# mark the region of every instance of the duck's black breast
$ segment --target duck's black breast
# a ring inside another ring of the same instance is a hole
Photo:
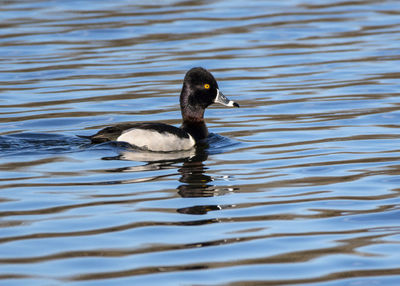
[[[155,151],[162,151],[185,150],[192,148],[195,144],[195,141],[192,136],[180,128],[170,125],[162,123],[129,123],[127,124],[120,124],[105,128],[101,130],[96,134],[90,137],[92,143],[100,143],[110,141],[122,141],[143,149]]]

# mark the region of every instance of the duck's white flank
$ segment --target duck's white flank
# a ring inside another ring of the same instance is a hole
[[[135,146],[146,149],[151,151],[166,152],[184,150],[188,150],[194,147],[195,141],[192,136],[189,135],[189,138],[183,138],[171,133],[161,133],[156,131],[134,128],[124,131],[117,139],[117,141],[123,141]]]

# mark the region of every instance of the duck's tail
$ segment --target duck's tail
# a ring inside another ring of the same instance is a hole
[[[92,140],[92,136],[80,135],[76,135],[77,137],[89,140]]]

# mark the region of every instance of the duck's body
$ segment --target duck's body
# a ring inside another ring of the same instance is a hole
[[[174,126],[162,123],[134,123],[120,124],[105,128],[94,135],[89,137],[92,143],[100,143],[108,141],[123,141],[139,148],[151,151],[166,152],[184,150],[188,150],[194,147],[196,143],[208,137],[208,131],[204,119],[204,113],[206,108],[210,105],[215,102],[228,106],[240,107],[237,103],[229,100],[219,91],[217,83],[212,74],[202,68],[193,68],[186,73],[180,97],[180,104],[182,116],[182,124],[179,128]]]
[[[177,150],[189,150],[195,145],[196,141],[191,135],[180,128],[170,125],[162,123],[133,123],[131,124],[120,124],[103,129],[91,137],[92,143],[100,143],[110,141],[121,141],[126,142],[134,146],[142,149],[160,152],[167,152]]]

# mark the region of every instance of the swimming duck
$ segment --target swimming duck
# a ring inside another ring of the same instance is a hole
[[[196,67],[189,70],[184,77],[183,85],[180,96],[180,106],[182,117],[182,124],[179,128],[174,126],[162,123],[124,123],[104,128],[94,135],[87,137],[94,143],[100,143],[108,141],[122,141],[144,150],[160,152],[167,152],[184,150],[188,150],[194,147],[196,143],[208,137],[208,130],[205,123],[204,116],[205,109],[211,104],[216,103],[231,107],[240,107],[237,103],[226,98],[219,89],[217,82],[211,73],[205,69],[200,67]]]

